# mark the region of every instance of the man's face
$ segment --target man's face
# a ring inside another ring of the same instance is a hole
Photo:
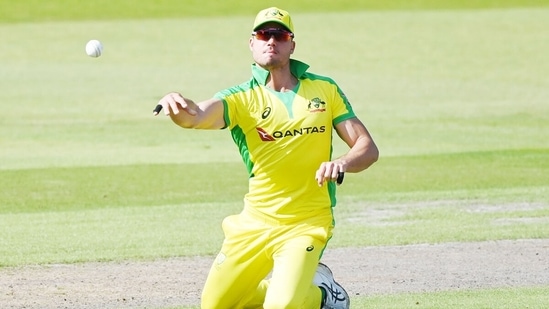
[[[266,23],[256,30],[254,35],[250,38],[249,46],[254,60],[257,64],[266,69],[272,69],[281,67],[287,64],[289,61],[290,56],[293,52],[295,47],[295,43],[293,40],[293,35],[282,26],[280,24],[272,22],[274,23]]]

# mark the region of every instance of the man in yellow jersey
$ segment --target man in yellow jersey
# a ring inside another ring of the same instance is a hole
[[[253,56],[252,76],[248,81],[219,92],[212,98],[196,103],[177,92],[167,94],[160,100],[153,114],[158,114],[161,109],[178,125],[184,128],[207,129],[229,129],[249,173],[249,192],[245,195],[243,210],[240,214],[229,216],[222,223],[225,238],[220,251],[212,265],[202,293],[201,305],[203,309],[236,308],[349,308],[349,295],[334,279],[331,270],[319,261],[332,233],[334,222],[332,208],[336,203],[335,194],[336,180],[342,181],[343,173],[355,173],[366,169],[378,159],[378,149],[363,123],[356,117],[349,102],[337,84],[330,78],[308,72],[309,65],[291,58],[295,48],[294,27],[289,12],[273,7],[258,12],[248,44]],[[332,158],[332,139],[334,130],[349,147],[348,152],[339,158]]]

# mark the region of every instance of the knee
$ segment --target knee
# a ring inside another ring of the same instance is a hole
[[[266,299],[264,305],[263,304],[263,309],[298,309],[303,307],[303,302],[302,300],[300,301],[294,298],[278,297],[275,299]]]
[[[225,305],[221,299],[220,299],[209,297],[204,297],[204,295],[202,295],[200,308],[203,309],[214,309],[229,308],[226,304]]]

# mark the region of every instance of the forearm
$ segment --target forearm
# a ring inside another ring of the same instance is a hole
[[[173,122],[179,126],[184,128],[205,129],[220,129],[225,127],[223,102],[219,99],[213,98],[196,104],[193,100],[183,97],[180,93],[173,92],[164,96],[158,103],[164,110],[164,114],[170,117]]]
[[[345,168],[345,172],[356,173],[365,170],[377,161],[379,156],[379,152],[377,147],[371,138],[367,136],[361,136],[356,140],[355,144],[351,147],[347,153],[340,157],[334,161],[340,161]]]

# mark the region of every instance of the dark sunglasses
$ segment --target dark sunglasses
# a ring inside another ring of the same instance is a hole
[[[268,41],[272,36],[277,41],[290,41],[293,37],[294,39],[294,34],[291,32],[281,29],[277,28],[273,28],[271,29],[263,29],[252,32],[252,35],[256,37],[258,39],[264,41]]]

